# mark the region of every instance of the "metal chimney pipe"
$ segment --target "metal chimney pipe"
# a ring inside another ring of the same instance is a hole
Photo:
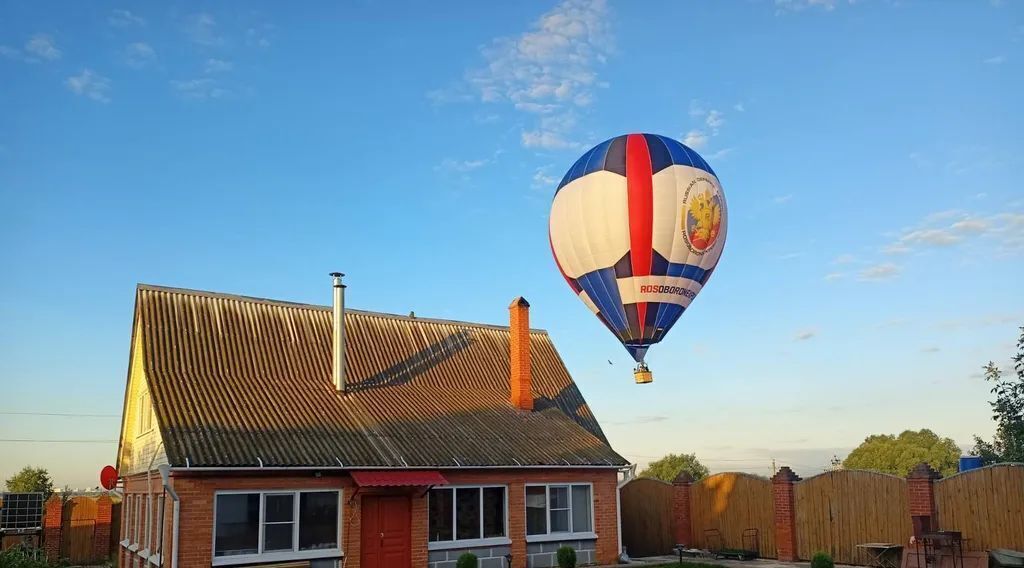
[[[345,334],[344,311],[344,292],[345,286],[342,282],[343,273],[333,272],[329,274],[333,279],[333,329],[332,338],[333,342],[332,349],[333,353],[332,362],[332,376],[333,382],[338,392],[344,393],[346,388],[345,365]]]

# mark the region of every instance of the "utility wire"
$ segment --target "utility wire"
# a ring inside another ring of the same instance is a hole
[[[95,414],[73,413],[34,412],[12,411],[0,411],[0,415],[13,415],[36,416],[49,416],[72,417],[108,418],[120,418],[122,415],[106,414]]]
[[[7,442],[18,443],[22,442],[33,443],[115,443],[119,440],[83,440],[61,439],[0,439],[0,442]]]

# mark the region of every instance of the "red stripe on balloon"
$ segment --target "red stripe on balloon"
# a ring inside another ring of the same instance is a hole
[[[634,277],[651,275],[653,240],[653,198],[652,167],[649,149],[645,137],[640,134],[629,134],[626,143],[626,172],[632,272]],[[643,339],[647,307],[647,302],[638,302],[637,307],[640,335],[639,339]]]

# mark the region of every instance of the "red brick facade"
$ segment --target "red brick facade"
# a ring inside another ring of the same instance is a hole
[[[178,567],[183,568],[209,567],[212,559],[214,493],[219,490],[338,489],[342,491],[341,547],[346,557],[346,568],[359,568],[360,560],[361,497],[378,492],[368,488],[356,490],[347,474],[325,472],[319,478],[312,472],[273,475],[246,473],[229,475],[176,472],[172,476],[172,484],[180,499],[179,544]],[[443,471],[450,484],[500,484],[508,486],[508,535],[512,542],[513,568],[526,568],[525,484],[530,483],[592,483],[593,489],[594,531],[597,535],[597,561],[602,564],[614,564],[619,553],[617,499],[617,475],[615,469],[514,469]],[[428,500],[422,488],[390,490],[386,493],[410,494],[411,506],[412,568],[426,568],[428,555]],[[125,493],[132,498],[122,514],[122,519],[134,519],[135,498],[143,500],[142,512],[146,510],[146,479],[144,475],[125,479]],[[172,552],[172,501],[168,495],[165,501],[163,548],[164,566],[169,566]],[[135,564],[139,555],[121,547],[118,564],[122,568],[143,567],[144,563]],[[155,510],[158,496],[163,493],[159,474],[150,478]],[[155,544],[157,514],[154,509],[150,541]],[[133,521],[123,524],[122,541],[130,528]]]
[[[934,529],[937,525],[936,510],[934,490],[934,481],[941,478],[941,475],[925,463],[921,463],[911,470],[907,478],[908,502],[912,523],[913,534],[917,537]]]
[[[59,559],[61,551],[61,539],[63,508],[63,502],[61,498],[55,495],[48,500],[45,505],[43,528],[44,552],[48,561],[55,562]]]
[[[776,540],[778,560],[785,562],[794,562],[798,560],[798,555],[796,539],[796,527],[794,489],[794,483],[801,480],[788,466],[783,466],[772,479]]]

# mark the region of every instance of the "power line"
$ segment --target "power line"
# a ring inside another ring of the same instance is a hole
[[[106,414],[95,414],[73,413],[34,412],[10,411],[0,411],[0,415],[13,415],[36,416],[48,416],[71,417],[109,418],[120,418],[122,415]]]
[[[83,440],[61,439],[0,439],[0,442],[9,442],[18,443],[22,442],[33,443],[115,443],[119,440]]]

